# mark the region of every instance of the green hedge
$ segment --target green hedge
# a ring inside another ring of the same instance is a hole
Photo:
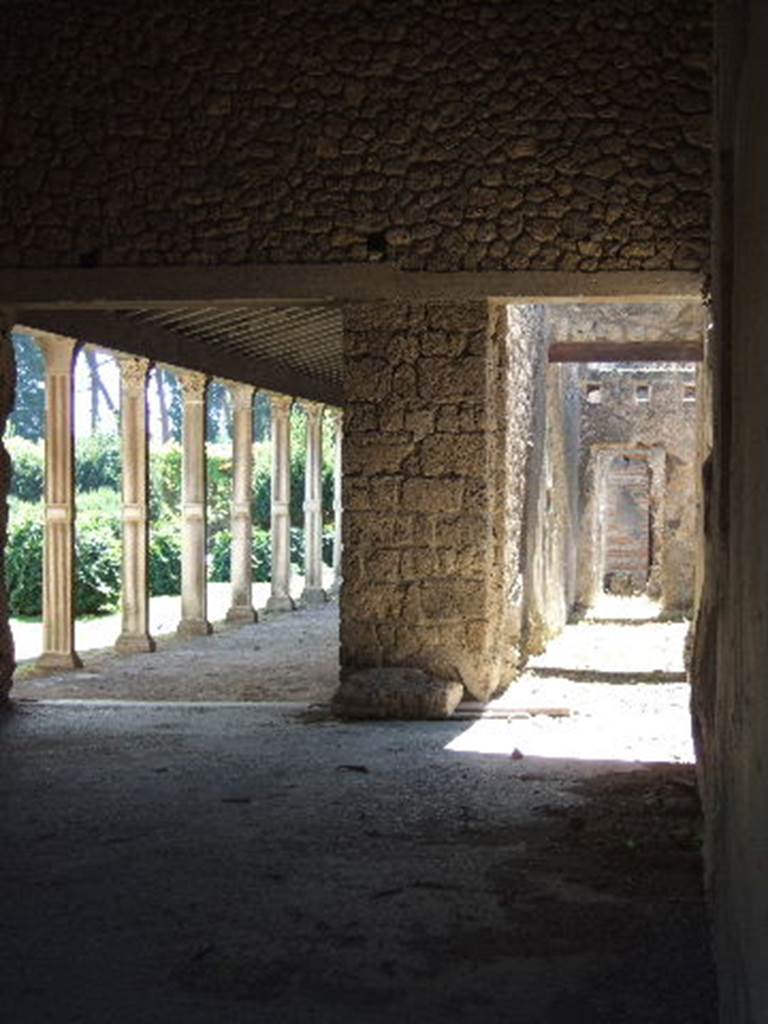
[[[150,530],[149,559],[149,580],[150,592],[152,596],[180,594],[181,588],[181,532],[180,523],[167,520],[152,523]]]
[[[5,439],[4,443],[12,461],[12,474],[10,488],[10,495],[26,502],[37,502],[42,500],[44,485],[44,450],[41,442],[33,442],[19,436],[12,436]]]
[[[92,435],[78,440],[76,465],[77,501],[77,570],[76,613],[87,614],[110,611],[118,606],[120,589],[120,438],[110,435]],[[36,616],[42,612],[42,559],[43,535],[41,502],[44,488],[44,445],[14,435],[5,442],[12,459],[11,512],[6,560],[6,578],[13,615]],[[179,444],[170,444],[150,454],[150,594],[179,594],[181,587],[181,530],[180,526],[182,455]],[[229,581],[232,463],[230,446],[208,445],[208,546],[211,581]],[[268,440],[254,444],[254,487],[252,508],[254,519],[253,569],[255,582],[267,582],[270,572],[271,447]],[[304,565],[303,510],[305,441],[301,416],[293,418],[292,441],[291,562],[300,572]],[[324,504],[329,515],[334,478],[331,465],[326,462],[323,473]],[[332,545],[325,530],[323,556],[329,564],[332,558]]]
[[[119,491],[121,486],[121,471],[122,462],[120,436],[109,434],[93,434],[78,438],[76,442],[75,469],[76,487],[79,492],[84,492],[107,488]]]
[[[120,545],[113,528],[99,513],[86,512],[78,517],[76,536],[77,571],[76,575],[75,606],[77,615],[95,614],[114,610],[118,605],[120,593],[121,560]],[[38,616],[42,614],[43,532],[42,510],[39,506],[15,501],[12,506],[5,557],[6,579],[11,614],[15,616]]]
[[[231,578],[231,533],[227,530],[222,530],[217,534],[212,543],[210,576],[211,582],[229,582]],[[268,582],[270,578],[271,566],[271,537],[269,531],[261,530],[255,530],[253,535],[252,558],[253,582]]]

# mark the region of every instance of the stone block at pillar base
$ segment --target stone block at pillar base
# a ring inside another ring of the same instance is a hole
[[[119,636],[115,643],[115,650],[119,653],[123,653],[128,654],[154,652],[156,648],[155,640],[148,634],[130,634],[124,633]]]
[[[329,600],[328,595],[324,589],[320,588],[313,588],[304,590],[301,596],[301,603],[308,607],[317,607],[325,604]]]
[[[204,619],[182,619],[177,628],[177,634],[181,636],[187,636],[208,635],[212,633],[213,629],[210,623]]]
[[[74,652],[65,653],[55,652],[46,652],[37,659],[35,664],[37,668],[54,671],[75,669],[83,667],[82,659]]]
[[[419,669],[404,667],[380,667],[355,671],[344,678],[332,700],[331,709],[336,716],[348,719],[444,719],[449,718],[463,697],[464,686],[459,681],[434,679]]]
[[[279,596],[273,595],[268,598],[265,608],[269,612],[283,612],[295,610],[296,605],[292,598],[288,596]]]
[[[258,614],[252,606],[231,606],[226,614],[226,621],[236,623],[252,623],[258,621]]]

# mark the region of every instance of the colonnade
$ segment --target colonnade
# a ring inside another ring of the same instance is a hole
[[[46,377],[45,494],[43,592],[43,650],[38,663],[49,669],[72,668],[82,664],[75,650],[75,569],[74,368],[79,345],[76,340],[39,332],[34,334],[44,354]],[[122,558],[121,631],[115,647],[122,652],[151,652],[156,648],[149,627],[149,445],[147,386],[151,363],[146,358],[116,354],[120,373],[122,477]],[[198,635],[212,632],[207,616],[206,525],[206,374],[171,366],[181,384],[183,404],[181,549],[181,616],[177,631],[182,635]],[[233,622],[254,622],[258,618],[252,602],[252,564],[253,406],[257,388],[237,381],[224,381],[233,399],[233,485],[231,511],[231,601],[226,618]],[[267,611],[287,611],[296,608],[290,593],[290,418],[294,398],[269,392],[272,419],[271,588]],[[305,582],[302,604],[316,605],[328,599],[322,584],[322,403],[301,401],[307,417],[307,437],[304,508],[305,522]],[[341,469],[341,412],[336,410],[334,590],[340,585]]]

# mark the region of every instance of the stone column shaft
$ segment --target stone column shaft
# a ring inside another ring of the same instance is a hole
[[[78,344],[74,339],[45,334],[36,336],[45,357],[46,372],[45,387],[46,410],[45,459],[45,504],[43,594],[43,650],[38,662],[41,667],[55,669],[80,667],[82,663],[75,651],[74,637],[75,615],[74,573],[75,569],[75,502],[73,401],[74,383],[74,365]]]
[[[290,415],[293,400],[288,396],[271,395],[273,457],[272,462],[271,535],[272,546],[271,593],[266,606],[268,611],[281,611],[292,610],[295,606],[290,594]]]
[[[146,391],[149,359],[135,357],[120,357],[119,362],[121,381],[121,402],[120,411],[122,458],[122,591],[121,598],[122,628],[116,644],[118,650],[128,653],[155,650],[155,643],[149,632],[149,585],[148,562],[149,538],[148,449],[148,421]]]
[[[333,569],[334,577],[332,587],[332,593],[339,593],[342,582],[342,552],[343,548],[342,525],[342,481],[343,477],[342,468],[343,413],[338,409],[335,416],[334,488],[334,533],[333,556]]]
[[[323,405],[307,402],[303,403],[306,413],[307,432],[304,511],[305,523],[305,585],[302,597],[303,602],[308,605],[321,604],[327,600],[327,596],[322,586],[322,427]]]
[[[234,383],[228,385],[233,399],[233,488],[231,518],[232,547],[231,552],[231,575],[232,591],[231,606],[226,614],[229,621],[253,622],[257,618],[252,601],[252,538],[253,530],[251,505],[252,497],[253,453],[253,406],[254,388],[249,385]]]
[[[178,632],[183,635],[209,634],[213,629],[207,619],[206,524],[206,458],[205,443],[206,421],[206,378],[204,374],[190,371],[180,371],[179,376],[183,394],[182,535],[182,612]]]

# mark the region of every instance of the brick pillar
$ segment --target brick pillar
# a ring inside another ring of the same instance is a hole
[[[206,525],[206,460],[205,441],[206,419],[206,378],[204,374],[190,371],[177,371],[183,392],[182,571],[182,616],[177,631],[183,635],[209,634],[213,629],[207,620]]]
[[[149,632],[149,585],[148,562],[149,535],[148,450],[148,419],[146,391],[149,359],[125,356],[119,358],[121,381],[121,400],[120,413],[122,456],[122,592],[121,597],[122,629],[115,646],[118,651],[129,653],[155,650],[155,643]]]
[[[5,574],[4,555],[7,537],[7,495],[10,483],[11,468],[9,456],[2,442],[6,421],[13,408],[16,373],[13,348],[10,333],[11,321],[0,312],[0,703],[6,698],[10,690],[15,663],[13,639],[9,624],[9,614],[5,584]]]
[[[74,577],[75,569],[75,505],[73,400],[74,366],[78,345],[75,340],[48,334],[37,334],[36,338],[44,353],[46,369],[45,388],[46,410],[45,461],[45,530],[43,584],[43,649],[37,665],[47,669],[79,668],[82,664],[75,651],[74,638],[75,612]]]
[[[332,591],[334,595],[339,593],[342,582],[342,556],[343,544],[342,521],[342,449],[343,427],[343,414],[341,410],[336,410],[334,415],[335,425],[334,480],[334,514],[333,577]]]
[[[421,304],[389,303],[349,306],[345,311],[344,364],[345,376],[343,589],[341,595],[341,644],[342,684],[334,706],[343,713],[347,702],[355,703],[354,682],[362,670],[385,667],[423,670],[431,680],[454,684],[448,701],[425,713],[449,713],[463,686],[478,699],[486,699],[498,686],[501,670],[495,541],[499,529],[496,496],[496,394],[500,375],[487,303],[483,302]],[[368,690],[370,715],[406,715],[407,692],[386,696]],[[421,685],[412,673],[401,676],[404,690]],[[388,685],[397,686],[396,676],[390,673]]]
[[[271,593],[266,606],[268,611],[284,611],[293,610],[295,605],[290,595],[290,429],[290,416],[293,399],[289,396],[271,395],[273,457],[272,462],[271,531],[272,546]]]
[[[232,592],[231,605],[227,613],[227,620],[238,622],[255,622],[257,617],[252,602],[252,536],[253,530],[251,505],[252,497],[253,455],[253,400],[255,389],[249,385],[237,383],[228,384],[233,402],[233,488],[231,522],[232,545],[231,554],[231,574]]]
[[[304,401],[307,427],[304,513],[305,521],[305,585],[301,600],[307,605],[320,605],[327,601],[327,596],[322,586],[322,427],[323,405]]]

